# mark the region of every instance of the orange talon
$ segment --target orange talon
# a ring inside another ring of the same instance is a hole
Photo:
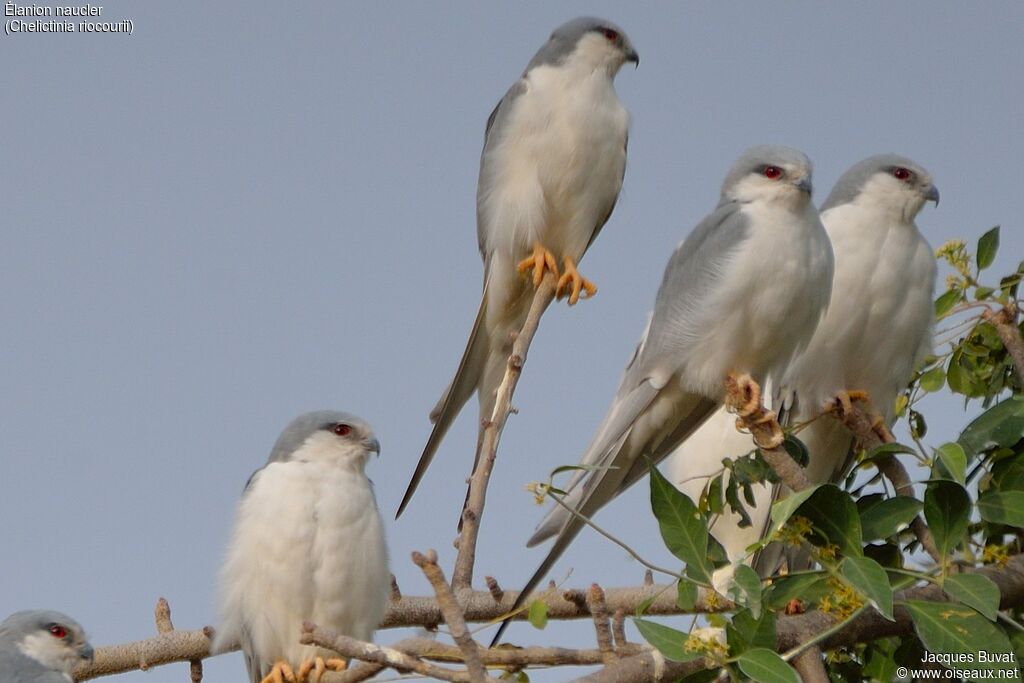
[[[853,410],[852,405],[853,401],[861,401],[867,403],[871,400],[867,391],[860,390],[852,390],[848,391],[841,391],[836,395],[835,400],[838,404],[833,409],[837,409],[842,417],[846,417],[852,414]]]
[[[298,670],[297,677],[299,682],[304,682],[311,679],[313,683],[319,683],[323,675],[328,670],[339,671],[344,671],[347,667],[347,660],[336,658],[330,658],[326,660],[318,656],[313,659],[304,661]]]
[[[519,273],[524,274],[532,268],[533,272],[533,281],[534,287],[539,287],[544,275],[545,267],[549,270],[558,278],[558,270],[555,258],[553,254],[538,242],[534,244],[533,251],[531,255],[518,263],[517,268]]]
[[[736,422],[737,430],[749,430],[756,445],[761,448],[772,449],[777,448],[784,442],[784,434],[775,413],[763,407],[761,389],[757,382],[747,374],[730,373],[726,380],[726,407],[739,416]]]
[[[262,679],[261,683],[285,683],[286,680],[289,683],[297,683],[295,673],[291,666],[283,660],[278,660],[273,666],[266,676]]]
[[[580,275],[572,258],[565,255],[564,260],[564,273],[557,283],[556,292],[556,298],[560,299],[567,295],[566,289],[571,285],[571,289],[568,293],[568,302],[570,306],[575,305],[580,298],[581,290],[585,292],[584,298],[591,298],[596,294],[597,288],[593,283]]]

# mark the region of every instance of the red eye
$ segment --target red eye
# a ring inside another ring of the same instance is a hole
[[[605,28],[601,30],[602,34],[610,41],[613,42],[617,41],[619,37],[619,33],[613,29]]]
[[[347,436],[351,431],[351,426],[344,424],[336,424],[333,428],[334,433],[339,436]]]
[[[67,634],[65,628],[57,624],[53,624],[48,629],[51,634],[52,635],[57,638],[64,638]]]
[[[776,166],[766,166],[763,171],[763,175],[767,178],[774,180],[780,178],[783,174],[782,169]]]
[[[891,172],[894,177],[900,180],[905,181],[909,180],[912,174],[908,169],[901,167],[894,167]]]

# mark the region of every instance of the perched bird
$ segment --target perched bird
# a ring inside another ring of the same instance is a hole
[[[556,292],[574,305],[582,293],[592,297],[597,287],[577,273],[577,264],[610,216],[618,198],[624,176],[629,115],[615,94],[613,80],[623,63],[640,61],[624,31],[606,20],[586,17],[572,20],[556,29],[491,113],[487,123],[477,191],[477,234],[484,265],[483,295],[474,325],[454,378],[432,412],[433,428],[397,514],[403,512],[453,421],[474,392],[478,393],[481,421],[491,418],[498,386],[512,345],[511,335],[523,326],[531,304],[532,288],[522,275],[531,275],[534,288],[540,284],[547,269],[560,276]]]
[[[834,248],[835,268],[831,302],[809,345],[794,363],[785,380],[788,392],[795,392],[796,400],[790,412],[797,423],[813,419],[827,402],[850,392],[865,391],[887,425],[893,423],[895,399],[911,378],[915,366],[930,352],[932,341],[935,264],[932,248],[918,230],[914,220],[926,201],[938,203],[939,194],[929,173],[912,160],[887,153],[862,160],[843,174],[822,207],[821,217]],[[755,448],[749,436],[737,432],[734,418],[721,410],[673,454],[667,468],[670,480],[696,502],[710,479],[722,472],[722,459],[746,454]],[[810,458],[806,473],[811,483],[834,482],[846,474],[852,434],[836,420],[824,418],[814,421],[798,434],[808,447]],[[753,524],[740,529],[738,516],[728,510],[712,524],[711,530],[734,563],[746,558],[746,548],[760,539],[767,527],[771,503],[778,493],[767,486],[756,486],[754,507],[747,510]],[[764,574],[775,571],[779,553],[767,553],[757,567]]]
[[[298,665],[297,678],[303,681],[313,669],[317,681],[325,668],[342,669],[346,663],[327,650],[298,643],[304,620],[361,640],[370,640],[385,611],[390,590],[390,577],[384,532],[371,481],[364,474],[370,453],[379,453],[380,445],[367,422],[344,412],[318,411],[297,417],[280,435],[265,466],[250,477],[239,505],[232,537],[220,578],[220,624],[212,649],[216,652],[240,642],[251,682],[289,680]]]
[[[87,642],[84,630],[75,620],[59,612],[48,610],[30,610],[13,613],[0,624],[0,679],[5,683],[67,683],[73,680],[72,673],[78,664],[84,661],[92,661],[94,652],[92,646]]]
[[[676,249],[667,266],[645,335],[627,366],[610,409],[580,461],[589,469],[578,472],[566,489],[564,503],[588,518],[647,472],[648,462],[658,463],[691,434],[721,405],[728,376],[760,382],[781,376],[791,359],[808,342],[829,300],[833,266],[831,247],[811,199],[811,163],[802,152],[779,146],[760,146],[749,149],[736,161],[723,183],[719,204]],[[519,597],[523,601],[581,529],[584,523],[560,505],[552,509],[527,544],[531,546],[557,534],[552,549]]]

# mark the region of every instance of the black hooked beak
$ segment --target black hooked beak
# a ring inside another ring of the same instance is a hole
[[[934,202],[935,206],[938,206],[940,198],[940,194],[938,188],[933,184],[927,188],[925,195],[925,200]]]
[[[795,184],[797,188],[806,194],[811,195],[813,191],[813,187],[811,179],[808,177],[804,177]]]
[[[374,453],[379,457],[380,451],[380,443],[376,437],[370,439],[366,442],[366,446],[368,450]]]
[[[94,649],[89,643],[85,643],[79,650],[79,655],[81,659],[90,662],[94,661]]]
[[[638,68],[640,61],[639,55],[634,49],[630,48],[626,55],[625,61],[634,63],[636,68]]]

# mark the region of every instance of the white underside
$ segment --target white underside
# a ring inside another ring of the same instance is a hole
[[[295,664],[314,656],[338,656],[330,651],[298,644],[303,620],[363,640],[370,640],[385,611],[390,588],[390,577],[382,524],[368,479],[362,474],[320,462],[273,462],[260,472],[239,506],[235,531],[221,575],[221,624],[214,647],[240,641],[246,653],[255,653],[263,671],[280,658]]]

